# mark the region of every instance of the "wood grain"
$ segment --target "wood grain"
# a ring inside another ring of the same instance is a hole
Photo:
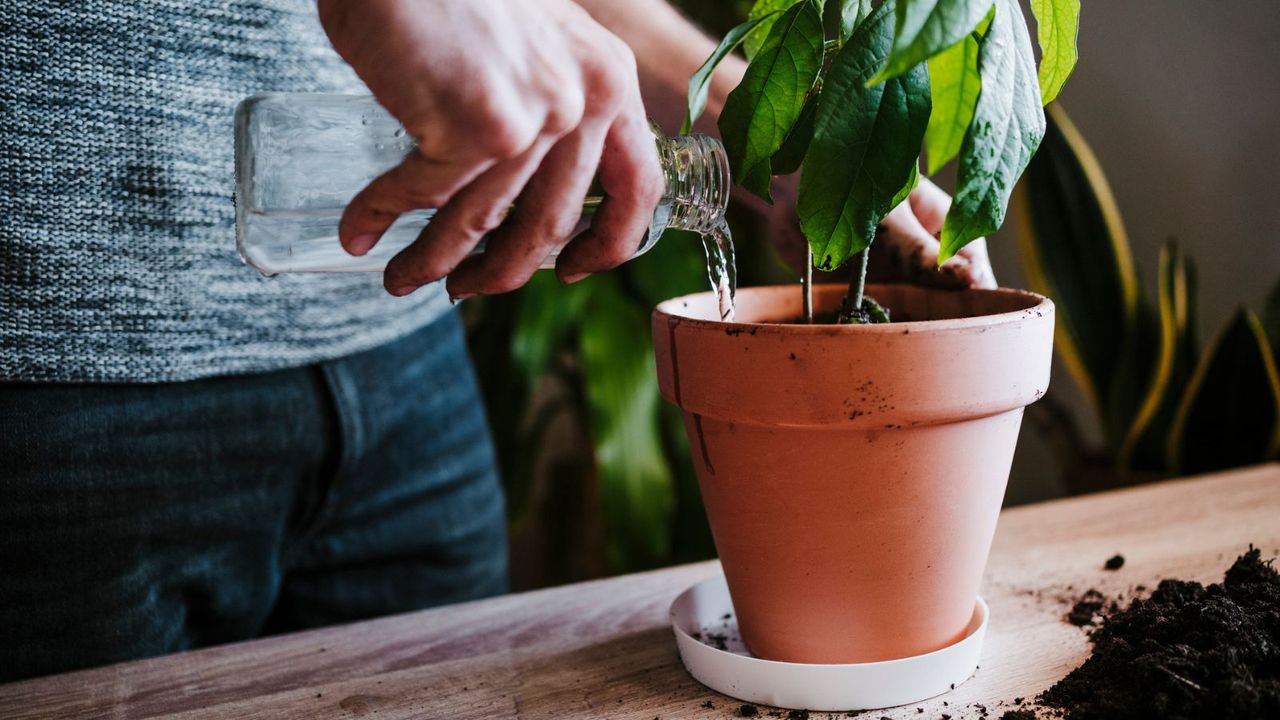
[[[702,563],[193,652],[0,686],[0,718],[375,718],[382,720],[430,718],[624,718],[636,720],[733,717],[739,704],[706,689],[688,677],[680,666],[665,615],[672,598],[689,585],[717,571],[716,563]],[[868,714],[872,718],[968,718],[982,715],[972,703],[983,703],[995,718],[1017,697],[1031,698],[1081,662],[1089,650],[1084,632],[1062,621],[1072,599],[1089,587],[1128,597],[1137,585],[1152,587],[1162,576],[1217,582],[1230,562],[1252,542],[1270,556],[1280,554],[1280,464],[1247,470],[1017,508],[1003,513],[983,589],[993,615],[982,666],[973,679],[943,697],[915,706]],[[1119,551],[1127,560],[1120,572],[1103,572],[1101,563]]]

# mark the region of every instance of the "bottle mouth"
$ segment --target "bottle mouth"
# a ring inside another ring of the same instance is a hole
[[[724,225],[731,187],[731,180],[727,155],[720,141],[708,135],[694,134],[671,138],[668,150],[672,155],[667,166],[667,193],[672,209],[670,227],[706,234]]]

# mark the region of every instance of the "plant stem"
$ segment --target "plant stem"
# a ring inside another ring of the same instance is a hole
[[[864,289],[868,268],[870,245],[858,254],[858,256],[853,265],[853,272],[851,277],[847,299],[849,303],[849,310],[851,314],[856,314],[861,310],[864,297]]]
[[[813,324],[813,313],[812,290],[813,260],[813,256],[811,248],[806,241],[806,255],[802,277],[802,301],[804,320],[805,324]]]

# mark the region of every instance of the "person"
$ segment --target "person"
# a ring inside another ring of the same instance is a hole
[[[550,250],[563,247],[555,273],[567,283],[626,261],[659,198],[661,180],[647,117],[673,129],[681,113],[687,79],[713,44],[662,0],[244,0],[222,3],[93,0],[65,6],[18,0],[6,10],[0,119],[0,586],[0,680],[10,680],[493,595],[507,589],[504,507],[490,444],[458,317],[447,299],[510,291],[524,284]],[[419,150],[357,195],[343,217],[340,241],[354,255],[367,251],[398,214],[414,208],[441,208],[423,236],[393,259],[381,278],[356,275],[260,277],[234,259],[231,122],[235,102],[258,91],[363,92],[365,86],[414,135]],[[990,285],[989,268],[977,244],[942,275],[930,267],[947,196],[925,182],[884,224],[899,269],[920,279]],[[733,58],[717,72],[702,127],[707,130],[745,66]],[[568,237],[596,170],[607,198],[584,234]],[[780,202],[771,219],[781,249],[794,253],[798,236],[792,203]],[[518,197],[529,210],[503,223],[503,210]],[[466,251],[487,234],[488,251],[468,260]]]

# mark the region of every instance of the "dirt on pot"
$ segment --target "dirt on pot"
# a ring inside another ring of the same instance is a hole
[[[1280,718],[1280,576],[1270,562],[1262,562],[1259,550],[1252,547],[1227,570],[1223,583],[1206,586],[1191,581],[1163,580],[1147,599],[1137,598],[1123,610],[1109,610],[1091,636],[1094,648],[1089,660],[1039,697],[1040,705],[1060,711],[1067,720],[1122,720],[1157,717],[1172,720],[1208,718]],[[1093,590],[1081,612],[1101,612],[1102,596]],[[1069,617],[1075,623],[1076,608]]]

